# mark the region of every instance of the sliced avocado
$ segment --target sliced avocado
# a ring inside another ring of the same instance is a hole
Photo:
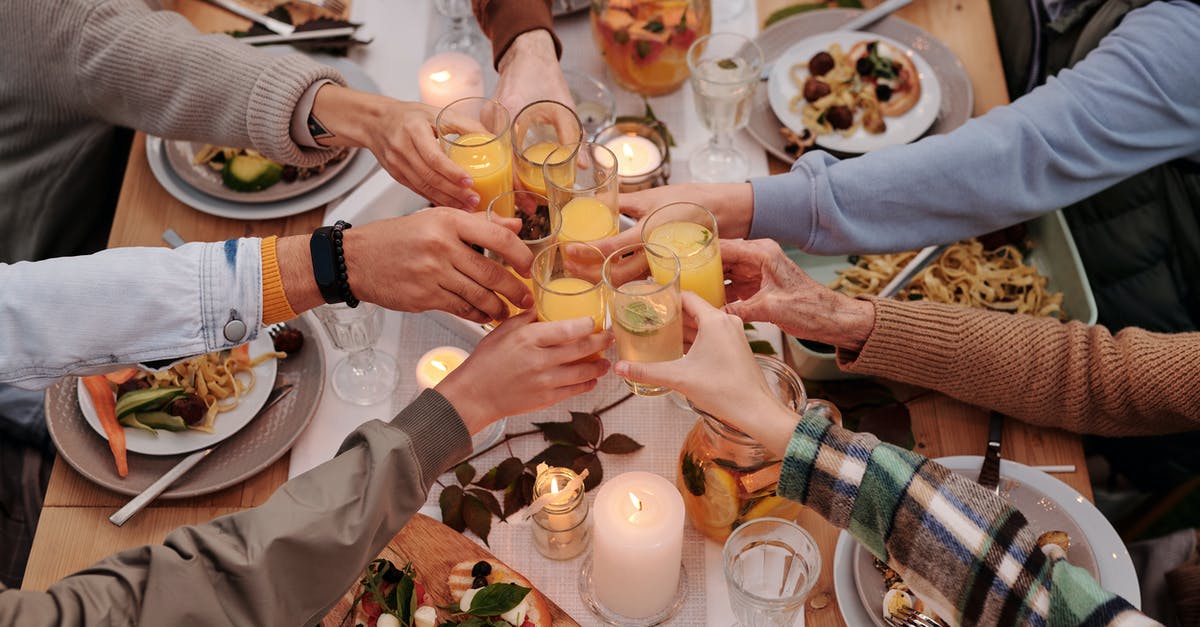
[[[222,171],[223,182],[226,187],[241,192],[253,192],[263,190],[275,184],[281,179],[283,168],[280,164],[260,156],[240,154],[228,161]]]
[[[139,421],[137,414],[129,414],[118,419],[119,424],[128,427],[140,429],[148,432],[152,434],[157,435],[156,431],[151,427]]]
[[[136,390],[121,395],[117,400],[115,410],[118,418],[130,413],[156,410],[163,407],[171,400],[184,393],[184,388],[178,387],[168,387],[164,388],[155,388]]]
[[[161,429],[175,432],[187,430],[188,427],[182,417],[170,415],[162,411],[154,411],[135,414],[140,422],[145,425],[154,429]]]

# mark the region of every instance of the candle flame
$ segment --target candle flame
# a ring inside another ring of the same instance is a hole
[[[557,478],[553,478],[551,482],[551,492],[556,494],[560,491]]]
[[[631,492],[628,493],[629,497],[635,508],[639,511],[643,511],[643,506],[642,501]]]
[[[448,81],[451,77],[451,73],[447,70],[443,70],[441,71],[435,72],[430,75],[430,79],[438,83],[443,83]]]
[[[634,150],[630,144],[627,143],[622,145],[622,151],[625,157],[631,159],[635,157]]]
[[[448,372],[449,368],[441,361],[437,360],[431,360],[431,365],[435,368],[443,372]]]

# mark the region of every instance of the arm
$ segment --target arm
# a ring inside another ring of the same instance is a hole
[[[492,42],[494,63],[499,71],[501,67],[501,61],[516,40],[526,33],[541,30],[547,35],[556,59],[561,53],[561,44],[553,32],[553,21],[550,6],[550,0],[472,0],[472,9],[481,28]],[[510,111],[514,116],[517,111]]]
[[[981,234],[1037,216],[1088,196],[1149,167],[1181,157],[1196,156],[1200,138],[1200,83],[1186,78],[1195,74],[1189,64],[1200,38],[1200,5],[1188,1],[1159,2],[1131,12],[1084,60],[1008,106],[997,107],[948,134],[929,137],[914,144],[887,148],[841,162],[821,151],[804,155],[788,174],[754,179],[754,214],[750,236],[786,240],[816,254],[892,252]]]
[[[539,100],[554,100],[573,106],[573,101],[559,64],[562,47],[554,32],[549,0],[472,0],[473,7],[478,23],[493,43],[494,61],[499,77],[494,97],[504,104],[514,118],[526,105]]]

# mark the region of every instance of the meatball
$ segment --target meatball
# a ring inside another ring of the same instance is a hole
[[[830,108],[826,113],[826,119],[833,128],[837,130],[843,130],[849,128],[853,123],[854,119],[854,115],[850,108],[842,105],[838,105]]]
[[[187,425],[193,426],[202,422],[208,410],[208,407],[204,400],[197,395],[193,394],[186,394],[171,401],[166,408],[168,414],[181,417]]]
[[[123,395],[130,392],[142,389],[146,389],[150,387],[150,383],[146,380],[139,377],[134,377],[120,384],[117,389],[117,396],[118,398]]]
[[[808,64],[808,68],[811,75],[816,76],[822,76],[834,68],[835,62],[833,58],[828,52],[823,51],[814,55],[810,60]]]
[[[814,102],[831,93],[831,89],[829,85],[823,81],[810,76],[805,82],[803,90],[805,100],[809,102]]]
[[[273,344],[276,351],[286,353],[290,355],[296,353],[303,347],[304,341],[303,333],[297,329],[288,327],[277,332],[273,336]]]

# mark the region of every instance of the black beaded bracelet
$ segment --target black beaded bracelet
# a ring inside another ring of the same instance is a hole
[[[333,226],[319,227],[313,234],[310,240],[310,250],[315,280],[325,302],[331,304],[344,302],[350,307],[356,307],[360,302],[353,294],[349,284],[343,244],[343,231],[352,227],[349,223],[339,220]]]

